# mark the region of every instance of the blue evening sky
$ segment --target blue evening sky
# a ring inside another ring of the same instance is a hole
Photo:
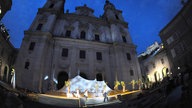
[[[129,30],[134,44],[137,45],[137,52],[138,54],[146,50],[147,47],[152,44],[156,41],[161,42],[159,35],[160,30],[168,24],[180,10],[182,6],[180,2],[180,0],[110,0],[116,7],[118,9],[123,11],[123,14],[125,21],[129,23]],[[46,0],[12,0],[13,2],[12,9],[5,16],[2,21],[9,30],[9,33],[11,36],[10,40],[16,48],[19,48],[21,44],[23,36],[24,36],[24,30],[27,30],[31,24],[33,20],[36,15],[38,8],[42,7],[45,4]],[[76,6],[81,6],[85,4],[89,7],[95,10],[95,13],[94,11],[95,16],[99,16],[103,14],[103,5],[104,7],[105,0],[66,0],[65,9],[69,9],[69,12],[74,12]]]

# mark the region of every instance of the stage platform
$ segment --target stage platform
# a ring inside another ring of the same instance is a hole
[[[141,91],[139,90],[136,91],[126,92],[115,91],[108,96],[108,101],[105,101],[104,103],[104,98],[103,96],[95,97],[88,97],[87,99],[81,95],[80,98],[72,97],[66,97],[66,94],[62,93],[63,94],[57,93],[40,94],[28,94],[29,97],[35,101],[45,104],[50,105],[64,107],[86,107],[107,105],[112,104],[116,104],[121,103],[121,100],[122,98],[130,95],[137,94]]]

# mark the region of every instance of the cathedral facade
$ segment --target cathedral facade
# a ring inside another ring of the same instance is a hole
[[[64,85],[64,81],[79,75],[87,79],[92,80],[96,79],[99,81],[105,80],[112,89],[115,80],[129,82],[133,80],[138,80],[141,76],[141,74],[136,52],[136,46],[132,42],[130,35],[128,31],[128,23],[124,21],[121,10],[116,9],[114,5],[110,1],[106,0],[104,7],[104,13],[101,17],[97,17],[93,15],[94,10],[86,6],[87,5],[76,7],[75,13],[64,12],[64,8],[65,0],[48,0],[43,7],[39,9],[37,14],[34,20],[29,29],[24,32],[24,36],[19,53],[17,59],[15,67],[16,67],[16,86],[38,92],[47,91],[51,89],[57,89],[52,86],[57,86],[58,90]]]

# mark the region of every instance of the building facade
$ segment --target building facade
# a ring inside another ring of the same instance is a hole
[[[10,37],[7,30],[3,24],[1,22],[0,27],[0,80],[2,80],[6,82],[9,82],[10,83],[12,75],[11,71],[13,67],[14,63],[17,53],[16,49],[13,46],[10,42],[9,39]]]
[[[185,71],[186,67],[192,67],[192,45],[192,13],[191,15],[192,7],[192,1],[190,0],[188,0],[188,2],[184,4],[184,6],[181,10],[168,25],[161,30],[160,34],[159,34],[162,41],[165,46],[165,47],[169,61],[170,61],[171,71],[173,72],[174,76],[178,75]]]
[[[12,70],[14,67],[13,68],[14,63],[17,53],[17,51],[10,42],[9,40],[10,36],[5,26],[1,21],[0,23],[0,80],[4,80],[2,81],[10,83],[11,82],[12,74],[13,76]],[[10,11],[12,4],[12,0],[0,0],[0,21],[9,9]]]
[[[79,75],[87,79],[96,79],[99,81],[105,80],[112,88],[115,80],[129,82],[134,79],[136,80],[140,78],[141,74],[136,52],[136,46],[132,42],[130,35],[128,31],[128,23],[124,21],[121,10],[116,9],[114,5],[107,0],[104,6],[104,13],[102,17],[97,17],[93,15],[94,10],[86,6],[87,5],[76,7],[75,13],[64,12],[64,8],[65,0],[47,0],[46,4],[41,8],[39,9],[36,17],[28,30],[24,32],[25,36],[24,36],[20,50],[18,56],[16,66],[16,82],[17,86],[22,88],[26,88],[30,90],[39,92],[46,91],[50,89],[54,89],[53,80],[57,85],[57,90],[64,86],[64,81]]]
[[[145,52],[139,55],[139,59],[141,70],[142,75],[143,79],[143,82],[150,83],[150,84],[160,82],[166,77],[169,76],[171,76],[170,67],[167,55],[165,50],[163,44],[158,44],[156,41],[153,45],[149,46]]]
[[[6,13],[6,12],[10,10],[12,5],[12,0],[0,0],[0,21]]]

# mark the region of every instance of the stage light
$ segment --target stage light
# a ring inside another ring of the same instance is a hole
[[[50,77],[46,76],[45,75],[44,80],[46,80]]]

